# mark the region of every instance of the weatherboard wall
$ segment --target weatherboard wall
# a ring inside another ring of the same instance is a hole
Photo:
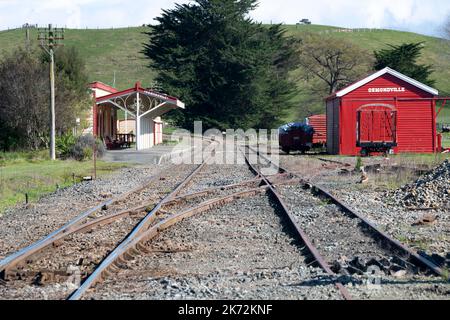
[[[373,104],[383,104],[393,106],[397,111],[397,147],[393,149],[395,153],[433,153],[436,149],[435,110],[435,104],[433,100],[429,99],[435,96],[390,74],[385,74],[372,81],[352,91],[341,97],[335,97],[327,100],[327,129],[332,131],[327,136],[329,140],[328,152],[332,154],[349,155],[359,155],[362,149],[357,146],[357,110],[363,106]]]

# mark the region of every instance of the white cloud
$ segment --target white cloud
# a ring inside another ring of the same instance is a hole
[[[273,0],[260,0],[260,7],[252,14],[255,18],[267,23],[271,21],[275,23],[294,23],[303,18],[309,18],[313,23],[354,28],[360,28],[364,27],[373,28],[383,28],[387,27],[405,29],[430,34],[436,33],[436,29],[442,24],[447,14],[450,13],[450,1],[446,0],[430,0],[426,1],[418,0],[362,0],[358,1],[352,0],[278,0],[275,4]],[[428,25],[428,29],[423,29],[423,25]]]
[[[267,23],[271,22],[278,23],[294,23],[303,18],[308,18],[317,24],[335,25],[344,27],[395,28],[430,34],[435,34],[447,15],[450,11],[450,0],[359,0],[260,0],[260,6],[251,15],[254,19]],[[73,28],[124,26],[134,26],[153,22],[153,18],[161,14],[162,9],[173,8],[176,3],[186,3],[188,0],[68,0],[0,0],[0,29],[17,27],[27,22],[42,25],[50,23]]]

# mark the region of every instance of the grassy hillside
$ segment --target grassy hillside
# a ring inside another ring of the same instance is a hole
[[[100,81],[112,85],[114,73],[116,70],[116,87],[120,89],[131,87],[135,81],[141,81],[144,86],[149,85],[156,74],[146,67],[148,62],[140,51],[147,40],[147,36],[143,34],[147,28],[139,27],[133,28],[111,29],[66,30],[65,39],[65,46],[77,46],[87,62],[87,70],[89,74],[90,81]],[[404,42],[425,42],[421,62],[433,65],[435,69],[436,88],[440,91],[441,95],[450,95],[450,42],[442,39],[412,33],[389,30],[376,30],[358,29],[342,32],[340,28],[314,25],[304,26],[288,26],[285,27],[290,35],[299,36],[306,32],[315,32],[352,41],[370,52],[383,48],[388,44],[400,44]],[[25,30],[0,31],[0,51],[10,51],[15,47],[25,43]],[[305,115],[301,104],[291,111],[285,121],[297,120]],[[442,114],[440,121],[450,123],[450,105]],[[310,93],[299,90],[298,99],[305,100]],[[37,32],[32,29],[31,34],[33,45],[37,45]],[[323,106],[317,105],[312,108],[318,112],[322,112]]]
[[[143,84],[148,86],[154,78],[154,73],[147,67],[148,61],[140,52],[148,38],[143,32],[147,31],[147,28],[141,27],[134,28],[108,29],[66,30],[64,45],[78,47],[82,56],[87,61],[87,69],[90,81],[100,81],[112,85],[114,76],[114,71],[116,71],[116,87],[120,89],[125,89],[131,87],[137,81],[141,81]],[[4,31],[0,31],[0,51],[11,51],[14,47],[25,44],[25,30],[17,29],[16,30]],[[31,30],[30,34],[30,38],[34,46],[38,45],[36,30]]]
[[[424,42],[424,47],[422,56],[419,60],[420,63],[429,64],[433,66],[435,71],[432,78],[436,80],[435,88],[439,90],[441,96],[450,96],[450,41],[439,38],[422,35],[414,33],[389,30],[371,29],[344,29],[330,26],[308,25],[302,25],[300,26],[286,26],[287,33],[292,36],[300,37],[303,33],[308,32],[319,33],[325,35],[330,35],[334,37],[352,41],[357,45],[370,52],[387,47],[387,44],[397,45],[407,42]],[[450,103],[439,116],[438,122],[450,123]],[[303,114],[297,110],[292,110],[286,120],[296,119]],[[309,93],[300,92],[298,99],[304,100]],[[316,106],[317,112],[322,112],[323,108],[320,106]]]

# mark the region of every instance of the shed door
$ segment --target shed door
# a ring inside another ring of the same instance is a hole
[[[396,116],[397,112],[393,109],[389,107],[379,106],[371,106],[367,107],[363,107],[359,109],[357,114],[358,118],[358,143],[385,142],[396,142]]]

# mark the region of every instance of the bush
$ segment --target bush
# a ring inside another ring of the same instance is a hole
[[[359,172],[357,171],[361,171],[361,169],[363,166],[363,162],[361,157],[357,157],[356,161],[355,170],[355,171]]]
[[[105,151],[105,147],[103,143],[99,140],[94,138],[94,135],[87,135],[81,136],[76,139],[76,142],[71,150],[71,157],[79,161],[88,160],[92,158],[93,154],[93,149],[94,143],[96,144],[97,156],[101,157]]]
[[[74,146],[76,142],[76,137],[69,133],[58,137],[56,139],[56,149],[57,153],[60,158],[65,159],[71,156],[71,153]]]

